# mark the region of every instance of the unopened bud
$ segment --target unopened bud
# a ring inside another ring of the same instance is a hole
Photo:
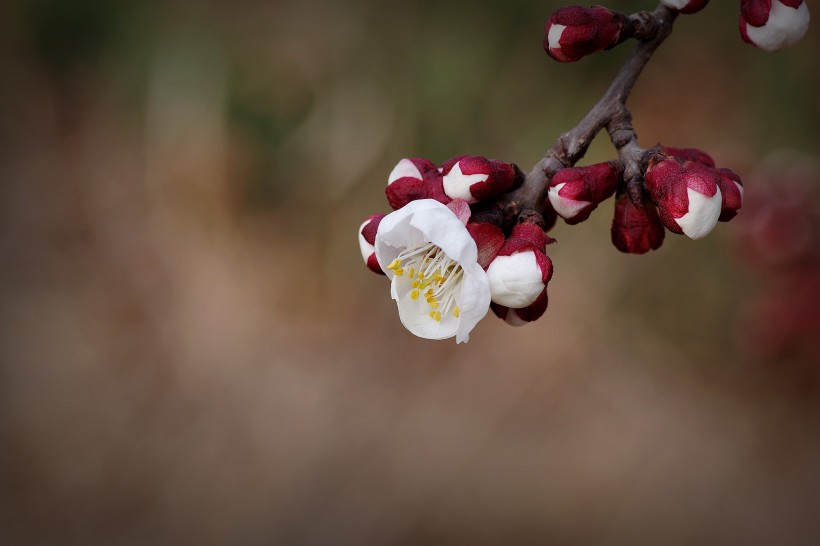
[[[635,205],[625,191],[617,196],[615,206],[615,213],[611,229],[612,242],[617,249],[624,253],[643,254],[649,251],[658,249],[661,245],[665,235],[665,231],[658,216],[656,207],[645,197],[639,207]]]
[[[425,186],[425,178],[436,173],[436,166],[426,159],[418,158],[406,158],[399,161],[389,175],[386,192],[387,200],[393,209],[397,210],[412,201],[427,197],[427,192]]]
[[[766,51],[772,52],[795,45],[805,34],[809,26],[810,16],[806,2],[802,0],[741,0],[741,13],[739,21],[739,28],[743,40]]]
[[[722,196],[722,202],[721,213],[719,217],[719,221],[726,222],[732,219],[742,207],[743,193],[743,186],[740,178],[737,174],[730,170],[725,168],[721,168],[716,170],[720,177],[717,183]]]
[[[384,274],[376,258],[375,249],[375,240],[379,224],[386,214],[376,214],[369,217],[359,228],[359,244],[362,257],[367,267],[376,273],[384,275]]]
[[[582,167],[561,169],[552,177],[548,194],[549,201],[556,212],[569,224],[576,224],[587,219],[591,213],[600,203],[614,194],[619,180],[618,171],[613,164],[608,162]]]
[[[443,193],[448,197],[454,199],[462,199],[471,204],[495,197],[511,189],[521,181],[515,166],[511,164],[494,160],[490,160],[480,156],[457,156],[444,163],[441,167]]]
[[[553,272],[552,262],[545,252],[547,237],[539,226],[529,223],[515,225],[510,237],[506,241],[487,269],[492,301],[504,307],[519,309],[532,305],[546,288]]]
[[[661,0],[661,3],[665,6],[685,14],[692,14],[702,9],[707,4],[709,0]]]
[[[702,239],[715,227],[721,212],[722,196],[717,184],[719,176],[715,171],[698,163],[687,161],[682,165],[674,159],[668,157],[650,164],[645,174],[646,188],[658,208],[659,216],[664,226],[674,233],[684,234],[693,239]]]
[[[612,47],[618,43],[622,28],[625,23],[624,15],[599,6],[586,8],[577,5],[573,5],[558,9],[552,14],[547,23],[545,31],[546,35],[543,43],[545,51],[553,58],[561,62],[574,62],[587,55]]]

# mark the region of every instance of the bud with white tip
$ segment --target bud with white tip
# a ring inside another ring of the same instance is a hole
[[[551,179],[548,195],[549,201],[556,212],[570,225],[576,224],[587,219],[591,213],[600,203],[614,194],[619,180],[618,170],[612,163],[608,162],[582,167],[560,169]]]
[[[742,207],[743,193],[743,186],[740,177],[730,169],[720,168],[715,171],[720,175],[718,182],[718,186],[722,195],[722,202],[721,213],[719,217],[719,221],[726,222],[732,219]]]
[[[684,234],[695,240],[705,237],[715,226],[721,213],[722,203],[722,195],[717,183],[720,177],[715,171],[698,163],[687,161],[682,164],[670,157],[657,155],[650,162],[645,174],[646,188],[658,208],[659,217],[666,228],[677,234]]]
[[[809,26],[810,16],[806,2],[802,0],[741,0],[741,13],[739,21],[739,28],[743,40],[765,51],[772,52],[795,45],[805,34]]]
[[[379,224],[386,214],[376,214],[370,216],[359,228],[359,234],[358,238],[362,257],[367,267],[373,272],[384,275],[376,257],[375,250],[375,240]]]
[[[613,47],[619,42],[622,29],[626,23],[626,17],[622,14],[600,6],[586,8],[576,5],[559,8],[550,17],[546,25],[543,45],[546,52],[554,59],[561,62],[574,62],[592,53]]]
[[[545,252],[547,238],[540,226],[529,223],[523,223],[515,226],[510,236],[505,242],[487,269],[491,298],[494,303],[509,308],[518,309],[527,307],[533,304],[545,290],[553,272],[552,262]]]
[[[388,176],[388,183],[386,194],[388,201],[393,209],[397,210],[412,201],[427,197],[426,180],[432,175],[437,174],[435,165],[426,159],[418,158],[406,158],[399,161]]]
[[[664,6],[684,14],[691,14],[701,10],[708,2],[708,0],[661,0],[661,2]]]
[[[451,199],[462,199],[470,204],[495,197],[509,190],[522,181],[523,176],[519,176],[519,171],[511,164],[478,156],[461,155],[453,158],[441,165],[443,193]]]

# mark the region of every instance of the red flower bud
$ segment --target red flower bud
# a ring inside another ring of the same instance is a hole
[[[617,196],[615,206],[615,213],[611,229],[612,242],[618,250],[625,253],[642,254],[660,247],[665,236],[665,232],[659,218],[655,206],[645,197],[641,206],[637,208],[627,194],[623,192]]]
[[[451,159],[441,165],[442,185],[443,193],[451,199],[460,198],[471,204],[480,201],[492,198],[513,188],[521,180],[514,165],[496,160],[490,160],[480,156],[471,156],[461,155]]]
[[[702,9],[708,2],[708,0],[661,0],[661,3],[667,7],[685,14],[692,14]]]
[[[369,217],[359,228],[359,241],[362,257],[367,267],[376,273],[384,275],[384,274],[376,258],[375,251],[375,239],[379,224],[386,214],[376,214]]]
[[[678,234],[685,234],[693,239],[700,239],[706,236],[715,226],[721,213],[722,195],[717,183],[720,177],[714,170],[695,162],[687,161],[682,165],[674,159],[668,157],[650,164],[645,174],[646,188],[658,208],[659,216],[664,226],[671,231]]]
[[[739,29],[743,40],[766,51],[772,52],[795,45],[805,34],[808,28],[810,16],[806,3],[802,0],[741,0],[741,13],[739,21]]]
[[[589,54],[612,47],[618,43],[622,27],[626,23],[624,15],[599,6],[586,8],[577,5],[573,5],[556,10],[548,20],[545,30],[544,49],[554,59],[561,62],[574,62]]]
[[[561,169],[551,178],[548,197],[553,209],[569,224],[576,224],[587,219],[591,213],[600,203],[614,194],[619,180],[618,172],[613,164],[608,162],[582,167]]]
[[[436,168],[434,164],[425,159],[419,158],[406,158],[399,161],[389,175],[386,195],[389,203],[395,211],[412,201],[427,197],[427,192],[425,186],[425,178],[436,173]]]
[[[722,197],[722,202],[721,213],[719,217],[719,221],[726,222],[732,219],[742,207],[743,191],[743,186],[740,177],[731,170],[725,168],[721,168],[716,170],[720,177],[718,184]]]
[[[544,232],[538,225],[530,223],[520,223],[514,227],[510,237],[505,242],[487,269],[492,302],[505,307],[518,309],[528,307],[535,302],[546,287],[553,274],[552,262],[545,252],[547,238]]]

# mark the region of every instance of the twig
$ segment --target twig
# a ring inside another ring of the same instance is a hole
[[[601,129],[606,128],[616,149],[624,171],[624,179],[629,182],[630,194],[640,195],[641,187],[640,162],[645,152],[638,144],[636,135],[632,126],[632,117],[626,102],[637,79],[655,51],[671,32],[677,13],[660,4],[653,12],[638,12],[628,17],[629,25],[624,31],[624,38],[631,37],[641,40],[614,78],[609,87],[592,109],[574,128],[560,136],[552,147],[527,175],[521,187],[499,199],[497,204],[507,218],[514,218],[527,209],[539,210],[547,195],[549,181],[558,170],[573,166],[583,157],[592,141]]]

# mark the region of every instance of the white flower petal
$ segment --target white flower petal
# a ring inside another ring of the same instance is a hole
[[[406,158],[399,161],[389,175],[388,180],[388,185],[392,184],[395,181],[400,178],[407,177],[415,178],[421,180],[422,178],[422,174],[413,162]]]
[[[679,10],[685,7],[691,0],[661,0],[661,3],[670,8],[674,9]]]
[[[762,27],[746,26],[746,33],[750,40],[758,47],[766,51],[773,52],[795,45],[805,34],[809,26],[810,16],[806,1],[796,9],[785,5],[777,0],[773,0],[769,18]]]
[[[485,271],[475,262],[469,269],[465,268],[465,273],[460,300],[460,321],[456,336],[456,343],[468,342],[469,338],[469,333],[489,311],[490,300],[489,282]]]
[[[744,194],[744,189],[743,185],[735,181],[734,182],[740,194],[741,199],[741,203],[742,205]]]
[[[457,318],[450,314],[443,315],[440,321],[432,320],[427,313],[431,310],[423,298],[412,300],[409,282],[399,277],[394,277],[393,286],[407,285],[395,290],[397,305],[401,322],[410,332],[417,336],[428,339],[438,340],[453,337],[458,331],[461,318]]]
[[[359,228],[358,235],[359,243],[362,256],[366,264],[368,259],[375,251],[375,247],[366,241],[366,240],[362,234],[362,229],[369,223],[369,219],[368,221],[363,222]]]
[[[550,49],[560,49],[560,39],[565,29],[567,28],[566,25],[554,24],[550,28],[548,32],[548,43]]]
[[[470,187],[474,184],[485,181],[489,178],[489,174],[475,174],[467,175],[463,173],[460,166],[460,162],[457,162],[443,179],[443,188],[446,195],[454,199],[459,198],[464,200],[469,203],[475,203],[477,200],[470,191]]]
[[[541,270],[532,251],[525,251],[508,256],[497,256],[490,265],[487,271],[492,301],[496,303],[512,309],[522,308],[531,305],[540,295],[545,287]]]
[[[687,189],[688,199],[688,212],[683,216],[675,220],[687,236],[696,240],[701,239],[707,235],[716,226],[722,207],[722,195],[718,187],[714,196],[709,197],[690,188]]]

